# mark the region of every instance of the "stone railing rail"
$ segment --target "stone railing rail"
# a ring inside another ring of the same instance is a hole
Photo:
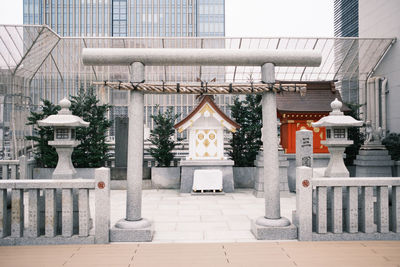
[[[0,245],[56,244],[91,243],[109,243],[110,213],[110,170],[106,168],[100,168],[95,170],[95,179],[41,180],[0,180]],[[90,230],[91,223],[89,203],[89,190],[94,190],[95,200],[95,211],[94,232]],[[78,218],[79,222],[78,233],[74,233],[73,224],[74,209],[73,198],[74,193],[78,196]],[[61,203],[61,234],[57,230],[59,224],[57,212],[57,202]],[[28,214],[28,227],[24,230],[24,214]],[[24,212],[24,197],[27,197],[29,201],[25,201],[28,205],[28,212]],[[44,210],[39,203],[42,195],[44,198]],[[11,191],[11,202],[7,198],[7,191]],[[60,196],[61,200],[56,199]]]
[[[400,240],[400,178],[385,177],[351,178],[347,177],[339,178],[312,178],[312,169],[307,167],[297,167],[296,192],[296,223],[298,227],[298,234],[299,240],[305,241],[310,240]]]
[[[35,160],[33,159],[29,159],[25,156],[21,156],[18,160],[0,160],[1,175],[1,179],[3,180],[16,179],[32,179],[33,173],[33,169],[35,164]]]

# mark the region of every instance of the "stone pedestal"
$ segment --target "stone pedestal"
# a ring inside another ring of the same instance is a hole
[[[251,231],[258,240],[287,240],[296,239],[297,237],[297,228],[294,224],[290,224],[289,220],[283,224],[284,226],[277,225],[275,226],[263,226],[259,224],[256,220],[252,220],[251,225]],[[280,221],[278,220],[273,220],[276,221]]]
[[[354,161],[354,165],[356,166],[356,177],[392,177],[392,167],[394,163],[384,146],[376,146],[366,145],[361,147],[359,153]]]
[[[181,180],[180,193],[192,193],[193,179],[194,171],[200,169],[217,169],[222,171],[223,175],[223,192],[230,193],[234,191],[233,168],[234,162],[231,160],[183,160],[180,162],[181,168]]]
[[[263,179],[264,168],[263,159],[264,161],[263,155],[263,151],[260,151],[257,156],[255,161],[256,171],[254,189],[253,194],[258,198],[264,197],[264,177]],[[280,191],[289,191],[288,180],[288,170],[289,162],[283,150],[279,150],[278,153],[279,167],[279,171]]]

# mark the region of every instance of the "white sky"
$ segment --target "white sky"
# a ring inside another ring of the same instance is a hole
[[[247,37],[251,36],[256,37],[274,36],[291,37],[314,36],[325,37],[329,37],[333,36],[333,0],[225,0],[226,12],[226,36],[233,37]],[[22,24],[23,20],[22,4],[24,0],[0,0],[0,24]]]

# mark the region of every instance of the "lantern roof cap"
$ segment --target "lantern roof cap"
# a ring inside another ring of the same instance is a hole
[[[71,103],[68,99],[64,98],[59,103],[60,107],[61,105],[61,109],[57,114],[48,116],[48,117],[42,120],[38,121],[38,125],[41,126],[46,126],[67,127],[88,127],[90,122],[86,122],[81,118],[72,114],[72,113],[69,109],[71,105]]]
[[[342,106],[343,106],[342,102],[335,98],[335,99],[331,104],[332,111],[329,114],[329,115],[322,118],[317,122],[313,123],[312,124],[313,127],[355,127],[355,126],[359,127],[363,125],[363,122],[355,119],[352,117],[344,114],[341,110]]]

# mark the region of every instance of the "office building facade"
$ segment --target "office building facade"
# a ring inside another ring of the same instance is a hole
[[[23,0],[24,24],[44,24],[48,25],[61,36],[88,36],[107,37],[111,36],[118,37],[160,37],[225,36],[225,0],[219,0]]]
[[[339,38],[346,37],[358,37],[358,0],[334,0],[334,36]],[[335,77],[339,80],[336,84],[336,87],[341,91],[342,99],[347,103],[359,103],[359,77],[358,72],[355,72],[345,77]],[[353,59],[354,64],[358,64],[359,59],[357,55],[357,51],[359,48],[358,40],[351,43],[342,42],[337,45],[335,51],[335,57],[338,62],[342,62],[348,55],[348,51],[352,52],[357,56]],[[340,68],[340,65],[336,63],[336,68]]]

